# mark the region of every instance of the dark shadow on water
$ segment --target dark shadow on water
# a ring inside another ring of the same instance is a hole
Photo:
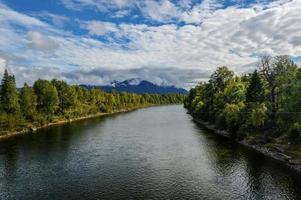
[[[247,182],[247,189],[245,193],[242,197],[244,199],[266,199],[266,193],[271,192],[275,194],[279,193],[278,198],[281,199],[301,199],[301,174],[297,173],[278,161],[276,161],[259,153],[254,150],[245,147],[223,136],[219,136],[212,131],[206,129],[205,127],[198,123],[193,121],[194,125],[200,130],[200,133],[206,137],[202,137],[202,140],[207,139],[205,143],[209,145],[211,150],[209,151],[210,160],[214,169],[220,176],[225,177],[231,176],[237,170],[243,169],[246,173],[245,181]],[[240,165],[240,169],[236,168]]]

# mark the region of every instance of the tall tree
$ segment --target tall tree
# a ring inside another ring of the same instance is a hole
[[[7,70],[5,70],[1,85],[1,103],[3,111],[4,111],[9,114],[18,114],[20,111],[19,99],[18,94],[16,87],[15,78],[13,75],[9,75]]]
[[[277,104],[277,98],[285,89],[291,82],[295,75],[297,70],[297,67],[295,63],[291,60],[290,60],[288,56],[278,56],[274,58],[270,56],[266,55],[263,55],[258,65],[258,66],[266,80],[268,84],[270,92],[271,109],[272,115],[272,120],[274,119],[278,109]]]
[[[246,102],[247,104],[252,103],[262,103],[264,100],[264,90],[263,83],[256,69],[252,74],[251,77],[250,82],[247,88],[246,95]]]
[[[209,82],[209,83],[213,84],[215,90],[223,90],[226,86],[229,80],[230,81],[233,77],[234,75],[233,71],[229,70],[227,67],[223,66],[224,67],[219,67],[211,76]]]
[[[75,105],[77,101],[77,97],[76,92],[74,87],[68,85],[66,82],[57,80],[53,79],[55,80],[52,80],[52,84],[56,87],[58,93],[59,103],[59,109],[61,113]]]
[[[45,114],[50,115],[54,114],[57,110],[59,105],[59,101],[58,94],[56,87],[49,81],[45,80],[42,80],[38,79],[34,84],[34,90],[37,96],[37,107],[38,111],[42,112]]]
[[[25,83],[23,87],[20,92],[20,104],[22,113],[25,118],[29,120],[33,120],[36,113],[37,99],[37,97],[32,88],[31,88]]]

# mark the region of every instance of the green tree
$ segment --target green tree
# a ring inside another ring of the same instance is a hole
[[[287,56],[277,56],[273,58],[273,57],[267,55],[263,55],[265,56],[262,56],[261,60],[258,64],[259,68],[265,79],[268,84],[270,94],[271,110],[272,114],[271,118],[273,122],[274,120],[279,107],[278,103],[279,103],[278,99],[282,96],[287,88],[291,83],[294,79],[297,71],[297,65]]]
[[[235,73],[227,68],[228,67],[222,66],[224,67],[219,67],[211,76],[209,82],[210,83],[213,85],[215,91],[216,90],[223,90],[226,86],[228,82],[229,81],[233,78],[234,74]]]
[[[29,120],[34,120],[34,118],[37,113],[36,107],[37,105],[37,97],[32,88],[31,88],[25,83],[23,87],[20,91],[20,105],[22,113],[25,118]]]
[[[9,75],[7,70],[5,70],[1,85],[1,103],[3,111],[9,114],[11,114],[16,115],[20,113],[20,109],[18,93],[16,87],[15,78],[13,75]]]
[[[75,88],[71,86],[69,86],[66,82],[57,80],[53,79],[55,80],[52,80],[52,83],[56,88],[58,94],[59,102],[59,111],[62,113],[67,110],[76,105],[77,101],[77,96]]]
[[[259,104],[255,104],[251,109],[249,114],[248,119],[246,122],[250,127],[255,128],[263,126],[268,117],[267,112],[267,108],[265,104],[263,103]]]
[[[292,123],[296,122],[300,122],[301,118],[301,73],[301,69],[299,68],[294,81],[291,86],[287,91],[287,95],[286,98],[282,115],[281,115],[284,121],[285,119],[285,124],[289,123],[288,122]]]
[[[37,96],[37,110],[47,115],[53,115],[57,110],[59,105],[59,101],[58,94],[56,87],[49,81],[45,80],[40,80],[39,78],[34,84],[34,89],[35,93]]]
[[[230,131],[234,133],[238,130],[240,126],[244,121],[242,117],[242,111],[243,111],[245,106],[243,102],[239,102],[238,104],[226,104],[224,110],[223,109],[223,114],[225,118],[227,127]]]
[[[256,70],[252,73],[249,85],[247,88],[246,95],[246,102],[247,104],[252,103],[262,103],[264,100],[264,88],[263,83],[257,70]]]
[[[246,88],[245,83],[238,77],[236,77],[229,81],[224,90],[222,94],[223,95],[224,103],[238,104],[239,103],[245,101],[246,92]]]

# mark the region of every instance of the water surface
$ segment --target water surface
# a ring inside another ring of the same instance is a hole
[[[90,119],[40,130],[34,134],[23,135],[0,142],[0,199],[163,199],[286,199],[301,199],[301,176],[288,169],[279,163],[250,150],[244,148],[224,138],[215,135],[204,130],[199,125],[195,124],[182,106],[163,106],[143,109],[127,113]]]

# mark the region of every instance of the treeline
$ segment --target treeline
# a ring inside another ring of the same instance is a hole
[[[287,56],[280,56],[274,57],[266,56],[262,56],[255,71],[250,74],[239,76],[235,76],[233,72],[226,67],[220,67],[212,74],[209,81],[205,83],[201,83],[191,90],[184,103],[186,108],[197,118],[210,123],[215,124],[217,128],[229,131],[235,139],[258,144],[277,144],[286,146],[299,148],[300,152],[301,136],[301,69]]]
[[[46,80],[36,80],[31,88],[25,83],[23,87],[19,89],[16,88],[15,76],[9,75],[6,69],[1,83],[0,98],[0,132],[3,132],[13,130],[20,130],[25,127],[34,126],[40,126],[48,123],[102,113],[110,113],[118,111],[128,110],[141,107],[153,105],[182,103],[184,99],[184,95],[178,94],[166,94],[162,95],[152,94],[146,94],[114,93],[116,92],[108,93],[104,92],[99,89],[91,89],[89,90],[76,85],[68,85],[65,81],[55,80],[50,81]]]

